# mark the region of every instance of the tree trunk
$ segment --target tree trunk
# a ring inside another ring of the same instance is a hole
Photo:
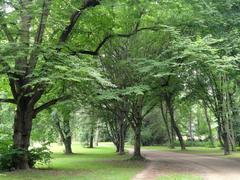
[[[232,137],[231,140],[232,150],[235,151],[236,151],[236,135],[234,129],[234,123],[232,122],[236,122],[238,118],[238,113],[236,112],[238,112],[232,96],[233,96],[232,94],[228,93],[229,101],[229,111],[231,111],[231,116],[232,114],[230,121],[231,137]]]
[[[144,158],[142,157],[141,152],[141,126],[137,126],[134,131],[134,141],[135,139],[134,144],[134,151],[132,159],[136,160],[140,160]]]
[[[94,139],[94,130],[92,126],[91,130],[90,139],[89,148],[93,148],[94,146],[93,147]]]
[[[173,128],[176,133],[177,136],[180,143],[181,149],[184,150],[186,149],[181,133],[175,121],[174,115],[174,111],[173,106],[171,101],[173,101],[169,98],[167,98],[166,103],[168,107],[170,118],[171,124]]]
[[[60,124],[59,118],[58,120],[59,132],[62,138],[63,144],[64,142],[65,150],[65,154],[70,154],[74,153],[72,151],[71,144],[72,146],[72,136],[70,124],[70,121],[68,118],[64,119],[63,123],[63,127],[61,129]]]
[[[175,148],[176,136],[174,128],[173,129],[171,122],[170,124],[171,136],[172,148]]]
[[[65,154],[73,154],[71,146],[72,142],[72,137],[71,136],[67,136],[63,142],[64,144],[65,150]]]
[[[193,127],[192,120],[192,111],[190,108],[189,121],[189,134],[190,136],[191,146],[193,146],[194,137],[193,136],[193,132],[192,125]]]
[[[230,137],[229,129],[229,125],[227,119],[224,118],[226,118],[222,113],[224,112],[221,112],[221,119],[222,135],[221,133],[223,141],[224,155],[229,155],[230,153],[230,142],[229,135]]]
[[[119,128],[119,149],[118,153],[121,155],[125,153],[124,144],[125,146],[125,135],[123,122],[121,122]]]
[[[172,127],[169,127],[167,112],[164,112],[163,103],[161,100],[160,106],[162,117],[164,121],[164,122],[167,132],[169,144],[169,147],[173,149],[174,147],[174,143],[173,141],[171,129],[170,128]]]
[[[15,162],[14,163],[16,169],[29,169],[30,167],[29,168],[28,158],[26,152],[27,152],[30,144],[30,138],[32,126],[33,114],[33,109],[32,107],[28,107],[26,102],[22,102],[18,104],[17,107],[14,123],[13,145],[14,148],[22,150],[22,151],[26,153],[21,154],[19,154],[17,158],[14,159]]]
[[[114,144],[116,148],[116,153],[119,153],[119,144],[120,143],[116,142]]]
[[[209,138],[211,143],[211,147],[214,148],[215,147],[214,142],[213,135],[212,134],[211,123],[208,115],[207,108],[204,104],[204,110],[206,121],[208,126]]]
[[[222,135],[222,137],[224,145],[224,155],[229,155],[230,153],[230,149],[229,147],[230,143],[229,145],[229,140],[228,136],[226,132],[225,131]]]
[[[99,127],[97,123],[96,133],[95,138],[95,146],[98,146],[99,138]]]

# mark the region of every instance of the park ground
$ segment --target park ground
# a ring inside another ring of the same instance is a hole
[[[54,144],[51,148],[53,152],[53,158],[50,164],[43,166],[39,165],[38,169],[23,171],[19,171],[4,173],[0,173],[0,180],[34,180],[38,179],[43,180],[92,180],[152,180],[203,180],[207,179],[218,180],[224,179],[225,180],[240,179],[240,153],[234,153],[229,156],[223,156],[222,150],[218,148],[190,147],[182,153],[179,148],[169,149],[166,147],[159,146],[143,147],[143,155],[149,160],[143,161],[129,161],[130,154],[120,156],[116,154],[113,146],[109,143],[102,143],[100,146],[92,149],[84,148],[77,144],[73,144],[73,151],[76,153],[72,155],[64,155],[62,146]],[[129,147],[130,153],[131,151],[131,147]]]

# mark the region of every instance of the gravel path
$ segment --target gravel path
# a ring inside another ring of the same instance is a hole
[[[200,176],[202,176],[204,180],[240,180],[240,160],[232,159],[225,159],[225,158],[202,155],[190,154],[179,153],[169,152],[164,152],[149,150],[145,150],[141,152],[144,156],[144,157],[150,160],[146,168],[141,172],[136,175],[132,180],[152,180],[159,176],[163,175],[167,175],[170,173],[185,173],[194,174]]]

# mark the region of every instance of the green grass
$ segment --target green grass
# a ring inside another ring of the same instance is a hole
[[[216,156],[226,158],[240,158],[240,153],[239,148],[237,152],[231,152],[231,154],[226,156],[223,154],[223,150],[219,147],[214,148],[204,147],[187,147],[187,149],[183,151],[182,151],[180,147],[176,147],[173,149],[168,148],[170,147],[164,146],[146,146],[142,148],[148,150],[156,150],[166,152],[175,152],[180,153],[197,154],[201,155]]]
[[[128,161],[130,157],[128,154],[121,156],[117,155],[114,148],[111,143],[101,143],[99,147],[92,149],[84,148],[77,144],[73,144],[73,151],[76,153],[72,155],[63,155],[63,147],[55,144],[51,148],[53,155],[53,160],[49,165],[41,166],[37,169],[25,171],[18,171],[14,172],[0,173],[0,180],[69,180],[129,180],[136,174],[142,170],[146,166],[146,162]],[[150,146],[142,148],[144,149],[183,153],[210,155],[231,158],[240,158],[240,153],[238,152],[228,156],[223,156],[223,151],[219,148],[193,147],[188,147],[186,151],[182,151],[178,146],[174,149],[170,149],[165,146]],[[181,174],[171,173],[171,174],[163,176],[157,178],[157,180],[201,180],[203,178],[189,174]]]
[[[138,172],[142,170],[145,166],[145,162],[136,162],[128,161],[129,156],[128,154],[121,156],[117,155],[113,147],[107,144],[93,149],[79,147],[81,146],[76,144],[73,147],[73,151],[77,154],[71,155],[64,155],[62,152],[63,150],[61,146],[55,145],[51,148],[54,153],[52,162],[47,166],[42,166],[38,169],[25,171],[20,171],[5,173],[0,174],[0,180],[36,180],[34,179],[55,180],[99,180],[97,179],[106,180],[126,180],[130,179]]]
[[[203,180],[203,179],[202,177],[186,174],[170,174],[172,175],[161,176],[156,179],[157,180]]]
[[[223,156],[223,152],[219,147],[215,148],[201,147],[187,147],[185,151],[184,149],[183,152],[180,147],[176,147],[173,149],[170,148],[166,146],[149,146],[147,147],[143,147],[143,149],[152,150],[157,150],[165,152],[169,152],[186,153],[193,154],[208,155],[219,156]]]

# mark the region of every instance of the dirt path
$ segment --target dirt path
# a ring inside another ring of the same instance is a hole
[[[202,155],[188,154],[168,152],[153,151],[149,150],[143,150],[143,156],[150,160],[149,163],[145,169],[134,177],[133,180],[152,180],[159,176],[168,174],[172,172],[179,173],[186,173],[195,174],[203,177],[204,180],[240,180],[240,160],[230,159],[226,159],[219,157],[208,156]]]

